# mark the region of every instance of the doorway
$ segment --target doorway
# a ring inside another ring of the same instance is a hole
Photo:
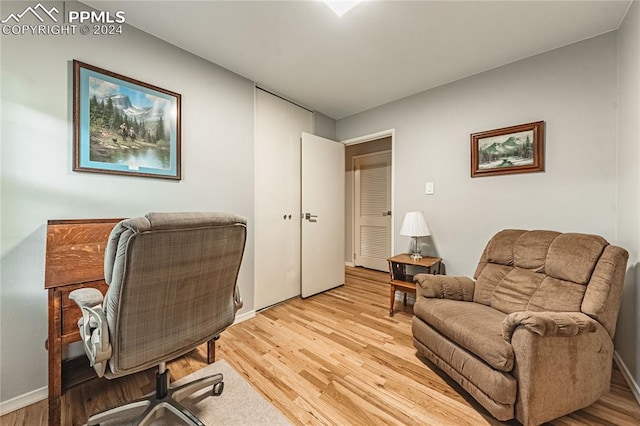
[[[386,259],[391,256],[390,249],[392,227],[391,214],[391,187],[390,183],[391,173],[391,151],[387,150],[370,154],[366,154],[353,157],[354,185],[354,213],[353,217],[354,229],[353,235],[354,243],[354,265],[382,271],[388,270],[388,263]]]
[[[346,177],[346,237],[345,242],[346,266],[359,266],[382,271],[388,271],[388,263],[386,259],[392,256],[393,244],[393,129],[380,133],[346,141],[345,163]]]

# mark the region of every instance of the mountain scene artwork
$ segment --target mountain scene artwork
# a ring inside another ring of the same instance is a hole
[[[73,106],[74,138],[74,171],[172,179],[181,180],[181,95],[144,82],[75,60],[73,64],[74,87]]]
[[[479,169],[488,169],[508,167],[532,165],[534,161],[533,130],[485,138],[478,140],[478,163]]]
[[[142,167],[157,169],[168,169],[170,165],[170,142],[169,115],[172,108],[171,101],[123,85],[91,76],[89,82],[89,158],[93,161],[125,165],[131,170],[136,170]]]

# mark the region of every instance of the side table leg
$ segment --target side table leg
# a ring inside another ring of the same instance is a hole
[[[389,315],[392,316],[394,315],[394,311],[395,293],[395,287],[392,283],[390,286],[390,304]]]

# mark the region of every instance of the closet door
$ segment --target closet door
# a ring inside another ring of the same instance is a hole
[[[311,132],[313,116],[311,112],[261,90],[256,88],[255,156],[255,309],[261,309],[299,295],[300,291],[300,147],[301,132]]]

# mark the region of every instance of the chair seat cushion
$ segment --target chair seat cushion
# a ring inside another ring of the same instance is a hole
[[[490,307],[479,303],[429,298],[419,298],[414,307],[414,314],[433,328],[459,345],[480,358],[497,370],[509,372],[514,368],[514,352],[512,346],[502,338],[502,322],[506,316],[506,314]]]

